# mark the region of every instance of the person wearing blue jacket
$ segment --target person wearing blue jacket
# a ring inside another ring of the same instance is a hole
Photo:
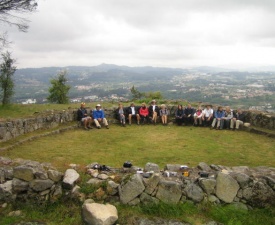
[[[218,129],[222,129],[223,127],[223,122],[224,122],[222,118],[225,116],[225,113],[222,106],[220,106],[217,108],[219,109],[214,112],[214,116],[215,118],[213,120],[212,124],[210,128],[212,129],[216,127],[217,131]]]
[[[93,116],[92,116],[96,125],[96,126],[99,130],[101,127],[101,125],[99,124],[103,123],[108,130],[109,128],[108,123],[106,118],[105,117],[104,111],[101,109],[101,105],[97,103],[95,111],[94,109],[92,113]]]

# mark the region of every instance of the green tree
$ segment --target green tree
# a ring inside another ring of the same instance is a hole
[[[144,96],[144,94],[140,92],[133,86],[132,87],[130,90],[132,95],[132,100],[136,100],[139,99]]]
[[[3,105],[5,105],[9,104],[14,93],[14,85],[13,76],[16,70],[16,67],[12,65],[15,63],[15,60],[11,58],[11,54],[8,52],[2,54],[3,61],[0,65],[0,72],[1,70],[0,76],[1,96],[1,101]]]
[[[59,73],[56,78],[51,79],[50,83],[53,85],[49,88],[49,93],[51,94],[47,97],[48,101],[53,102],[51,103],[65,104],[69,102],[69,99],[67,95],[71,87],[68,85],[66,85],[67,81],[68,81],[67,76],[67,71],[65,70]]]
[[[145,97],[149,99],[158,99],[159,100],[163,98],[163,97],[160,91],[155,91],[157,92],[147,92],[145,93]]]

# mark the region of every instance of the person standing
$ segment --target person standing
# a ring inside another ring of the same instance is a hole
[[[99,103],[98,105],[97,103],[96,108],[97,109],[93,110],[93,118],[97,128],[100,129],[101,127],[101,125],[99,124],[103,123],[108,130],[109,128],[108,123],[106,118],[105,117],[104,111],[101,109],[101,105]]]

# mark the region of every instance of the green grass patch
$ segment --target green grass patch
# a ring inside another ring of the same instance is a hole
[[[10,150],[0,152],[0,156],[5,156],[13,159],[18,158],[33,160],[41,162],[51,162],[53,165],[62,170],[66,169],[70,163],[76,163],[84,166],[94,162],[114,167],[121,167],[125,161],[132,161],[133,165],[142,167],[148,162],[158,163],[161,168],[168,164],[185,164],[191,166],[195,166],[200,162],[205,162],[209,164],[213,164],[229,166],[248,166],[252,167],[261,166],[275,166],[275,139],[243,131],[234,132],[226,130],[218,131],[207,128],[181,127],[174,125],[169,126],[135,125],[125,127],[121,127],[117,125],[111,125],[109,130],[103,128],[99,130],[95,129],[88,131],[78,129],[67,131],[57,135],[52,135],[41,138],[25,143]],[[1,143],[0,146],[5,147],[8,143]]]
[[[244,210],[237,209],[233,207],[230,205],[224,207],[220,206],[210,207],[209,211],[207,215],[215,220],[225,224],[232,225],[257,225],[261,224],[270,225],[274,225],[275,223],[275,208],[255,209],[246,211]]]

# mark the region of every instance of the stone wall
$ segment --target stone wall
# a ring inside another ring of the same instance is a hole
[[[49,111],[47,112],[34,114],[31,118],[26,118],[13,120],[3,121],[0,122],[0,142],[9,140],[24,134],[28,133],[33,132],[39,129],[46,129],[53,128],[65,123],[76,121],[76,115],[77,109],[67,109],[69,110],[57,111]],[[270,113],[255,111],[247,111],[246,122],[250,123],[253,127],[257,127],[264,128],[271,130],[275,130],[275,115]],[[118,123],[114,112],[115,108],[109,108],[104,110],[106,115],[111,125],[113,123]],[[174,122],[174,114],[177,107],[173,105],[169,105],[170,115],[168,118],[169,122]],[[91,109],[88,109],[88,113],[90,113]]]
[[[50,111],[42,113],[38,113],[29,118],[18,119],[14,120],[2,121],[0,123],[0,142],[2,141],[6,141],[17,137],[21,135],[36,131],[36,130],[43,129],[47,129],[57,127],[61,124],[70,122],[75,121],[75,118],[76,110],[65,110],[61,111]]]
[[[183,165],[171,164],[167,164],[162,171],[157,164],[151,163],[147,163],[144,168],[140,168],[133,166],[130,168],[116,168],[104,167],[94,163],[87,165],[85,175],[88,178],[86,183],[81,183],[77,165],[73,165],[63,173],[56,170],[48,163],[41,163],[25,160],[11,160],[7,158],[0,157],[0,203],[35,201],[35,203],[42,203],[47,201],[54,202],[61,198],[74,198],[83,202],[87,199],[94,199],[94,201],[109,203],[119,202],[123,204],[132,205],[163,202],[168,203],[192,202],[194,203],[207,202],[211,204],[233,204],[244,209],[266,207],[275,205],[275,167],[264,167],[250,168],[246,166],[233,167],[229,167],[218,165],[208,165],[202,162],[196,167],[192,168]],[[85,190],[91,190],[91,192],[82,192],[81,186],[85,185]]]

